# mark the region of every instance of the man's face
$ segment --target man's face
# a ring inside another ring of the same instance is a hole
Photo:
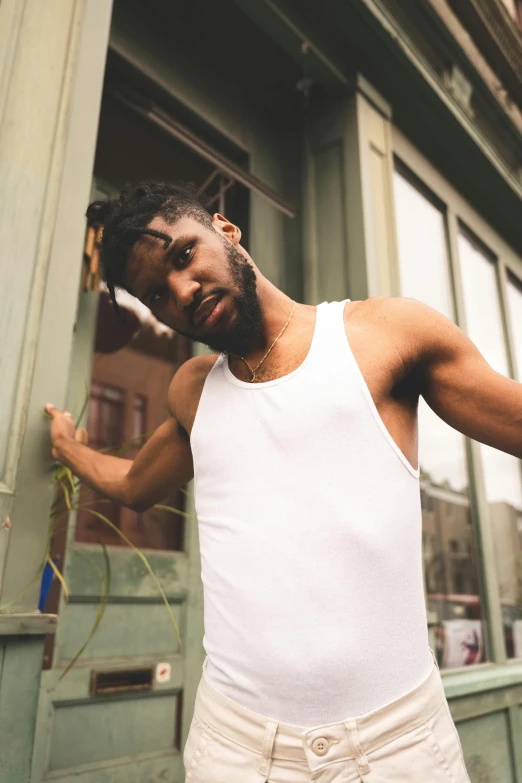
[[[171,225],[162,217],[155,217],[147,227],[168,234],[173,240],[165,251],[162,240],[144,235],[134,244],[128,262],[125,281],[131,292],[145,304],[159,320],[191,339],[206,344],[214,351],[246,354],[263,334],[263,316],[257,292],[255,270],[238,248],[240,236],[239,230],[217,214],[213,220],[215,229],[209,228],[191,217],[184,217]]]

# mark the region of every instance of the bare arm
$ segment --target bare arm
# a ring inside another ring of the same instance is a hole
[[[394,322],[400,324],[402,348],[405,363],[411,366],[419,381],[419,390],[428,404],[438,416],[451,426],[467,436],[522,459],[522,384],[512,380],[495,371],[487,362],[474,343],[451,321],[434,309],[413,299],[397,298],[391,305]]]
[[[134,460],[120,458],[100,453],[74,440],[74,424],[71,417],[54,409],[48,409],[54,419],[51,432],[53,442],[53,457],[69,467],[76,476],[93,489],[119,504],[142,511],[163,499],[174,489],[187,483],[193,476],[192,460],[189,439],[172,415],[158,428],[139,452]]]
[[[132,461],[99,453],[75,440],[75,426],[70,414],[59,411],[52,406],[47,406],[47,411],[52,417],[51,435],[53,443],[53,457],[69,467],[74,474],[90,487],[115,502],[138,511],[143,511],[162,500],[174,490],[184,485],[193,478],[194,471],[189,434],[206,377],[216,359],[214,356],[199,356],[188,360],[178,369],[171,382],[168,399],[170,414],[167,419],[154,433]]]

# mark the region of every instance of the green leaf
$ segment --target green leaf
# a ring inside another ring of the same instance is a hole
[[[75,422],[76,427],[80,426],[81,421],[87,408],[89,401],[89,387],[86,381],[85,383],[85,394],[84,401],[81,408],[79,415],[76,417]]]
[[[76,490],[72,472],[71,472],[70,468],[66,467],[65,472],[70,484],[72,492],[72,494],[75,494]]]
[[[69,601],[69,593],[67,585],[65,580],[62,574],[57,567],[51,557],[50,552],[48,552],[46,558],[47,562],[51,567],[56,577],[60,583],[62,587],[64,594],[66,603],[70,602]]]
[[[65,501],[68,511],[72,510],[71,509],[70,495],[67,486],[61,481],[60,480],[60,485],[64,494]]]
[[[196,519],[196,517],[186,512],[167,505],[160,504],[156,504],[152,508],[168,511],[175,514],[180,515],[186,518],[194,520]]]

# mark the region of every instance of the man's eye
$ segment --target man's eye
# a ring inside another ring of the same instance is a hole
[[[152,305],[157,304],[163,297],[163,292],[159,291],[153,291],[150,297],[150,301]]]
[[[190,258],[190,254],[192,249],[192,245],[189,245],[182,250],[179,255],[179,260],[182,265],[186,265],[188,262]]]

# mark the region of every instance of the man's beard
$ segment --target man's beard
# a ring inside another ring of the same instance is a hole
[[[263,334],[263,314],[257,291],[256,275],[252,266],[245,257],[230,244],[227,240],[223,240],[229,264],[229,268],[233,282],[240,292],[232,298],[237,318],[222,332],[203,337],[193,333],[179,332],[185,336],[195,341],[207,345],[212,351],[220,353],[230,353],[241,356],[249,352]],[[211,292],[225,294],[227,289],[217,288]]]

